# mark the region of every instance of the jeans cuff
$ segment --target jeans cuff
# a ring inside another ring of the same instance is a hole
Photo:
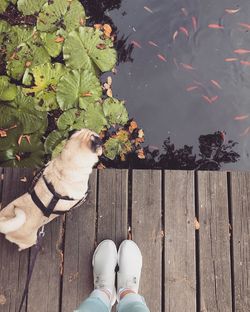
[[[89,297],[92,298],[97,298],[101,300],[107,307],[110,312],[111,308],[111,302],[106,293],[98,289],[95,289],[90,295]]]

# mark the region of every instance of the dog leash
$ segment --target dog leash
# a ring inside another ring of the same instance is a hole
[[[39,251],[41,250],[43,237],[45,236],[44,226],[42,226],[42,227],[38,233],[37,238],[37,242],[35,246],[34,245],[35,250],[32,258],[30,262],[29,269],[26,281],[25,286],[22,297],[18,312],[21,312],[25,299],[27,298],[29,286],[31,278],[35,264]]]

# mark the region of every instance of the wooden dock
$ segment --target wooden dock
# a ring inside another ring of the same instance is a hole
[[[141,170],[94,170],[90,180],[91,191],[86,203],[81,207],[60,218],[47,226],[42,251],[38,257],[33,274],[28,297],[24,311],[29,312],[72,312],[92,290],[92,279],[91,260],[96,244],[104,239],[113,239],[119,245],[122,240],[132,237],[140,247],[143,255],[143,268],[140,291],[146,300],[151,312],[250,312],[250,173],[204,172]],[[0,234],[0,312],[17,312],[33,249],[19,253],[16,246],[7,241]],[[9,169],[0,169],[0,196],[2,200],[2,207],[6,206],[9,202],[26,191],[33,176],[32,170]]]

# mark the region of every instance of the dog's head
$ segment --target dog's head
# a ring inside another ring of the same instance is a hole
[[[82,164],[87,167],[91,167],[98,161],[98,157],[102,155],[102,142],[99,136],[94,132],[88,129],[81,129],[81,130],[74,132],[70,137],[66,145],[61,154],[62,158],[66,159],[66,158],[75,163]]]

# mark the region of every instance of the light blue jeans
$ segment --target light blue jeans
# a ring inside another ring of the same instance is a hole
[[[110,312],[111,310],[111,305],[109,300],[106,294],[103,292],[99,290],[94,290],[86,300],[82,302],[78,310],[74,311],[75,312]],[[147,306],[146,305],[144,298],[137,294],[127,294],[119,303],[117,307],[117,312],[150,312]]]

